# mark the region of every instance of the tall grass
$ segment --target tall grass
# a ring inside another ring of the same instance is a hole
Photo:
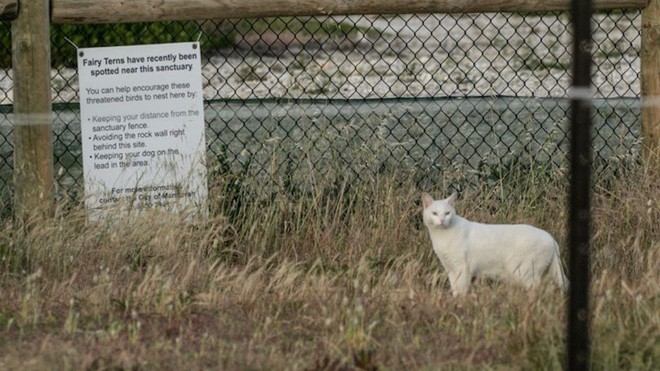
[[[260,197],[260,189],[220,175],[212,186],[211,216],[207,222],[190,225],[175,216],[155,212],[111,222],[87,223],[83,209],[63,208],[54,219],[41,220],[26,231],[15,231],[11,220],[2,220],[0,243],[0,368],[7,369],[328,369],[466,369],[473,368],[558,369],[565,363],[565,297],[551,285],[528,291],[515,286],[479,281],[467,297],[451,297],[445,273],[434,255],[420,220],[419,192],[411,181],[393,176],[362,183],[313,181],[304,191],[275,193],[272,197]],[[660,279],[658,269],[660,238],[657,174],[633,169],[623,176],[599,180],[594,191],[592,261],[593,369],[651,369],[659,364]],[[433,191],[439,197],[450,188],[463,188],[457,209],[467,218],[487,222],[525,222],[547,229],[560,241],[565,240],[566,186],[564,174],[554,169],[511,169],[481,186],[464,186],[461,175],[446,175]],[[568,255],[564,247],[561,254],[565,263]]]

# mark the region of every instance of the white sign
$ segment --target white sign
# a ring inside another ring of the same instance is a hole
[[[79,88],[85,195],[85,204],[90,213],[90,219],[98,219],[107,206],[138,208],[155,207],[178,212],[197,212],[206,215],[207,187],[205,157],[204,119],[199,44],[195,42],[170,44],[78,49]]]

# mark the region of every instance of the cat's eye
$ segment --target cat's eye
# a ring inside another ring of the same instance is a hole
[[[446,211],[444,214],[446,216],[448,216],[452,213],[450,211]]]
[[[433,213],[432,211],[432,215],[434,216],[438,216],[438,213],[434,211]]]

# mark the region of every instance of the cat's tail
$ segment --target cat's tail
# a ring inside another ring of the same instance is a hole
[[[555,253],[550,267],[551,273],[552,278],[556,285],[564,292],[568,291],[569,285],[569,280],[565,275],[563,270],[561,261],[559,253],[559,246],[555,240]]]

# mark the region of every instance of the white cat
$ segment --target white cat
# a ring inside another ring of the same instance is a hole
[[[428,229],[434,251],[448,273],[453,296],[467,293],[473,277],[479,275],[492,279],[516,282],[529,288],[539,283],[543,275],[547,272],[555,283],[564,291],[568,288],[568,281],[562,269],[557,241],[547,232],[529,225],[520,224],[514,225],[503,225],[483,224],[469,221],[457,215],[454,206],[457,195],[455,193],[443,200],[434,200],[429,194],[423,193],[422,198],[424,224]]]

